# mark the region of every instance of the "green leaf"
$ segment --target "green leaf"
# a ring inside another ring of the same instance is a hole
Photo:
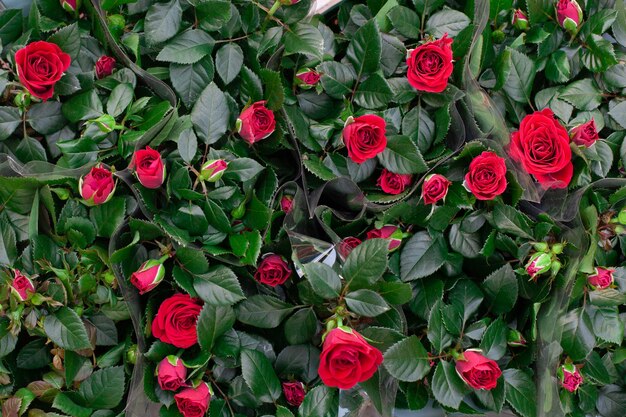
[[[285,55],[296,54],[305,54],[310,55],[318,59],[321,59],[324,51],[324,38],[318,29],[310,24],[304,23],[297,23],[292,30],[285,33],[284,37]]]
[[[469,25],[470,20],[464,13],[447,8],[444,9],[432,15],[428,20],[425,27],[425,31],[431,34],[436,38],[441,38],[447,33],[449,37],[454,37],[460,33],[465,28]]]
[[[441,360],[436,367],[431,384],[434,398],[443,406],[450,407],[454,409],[458,409],[464,396],[468,391],[466,385],[456,372],[455,365],[445,360]]]
[[[339,408],[339,400],[338,389],[325,386],[326,385],[319,385],[307,393],[302,404],[299,408],[299,417],[337,417]]]
[[[622,128],[626,129],[626,101],[623,101],[618,104],[614,106],[610,109],[608,113]]]
[[[345,296],[345,300],[350,311],[365,317],[375,317],[389,310],[390,308],[382,297],[374,291],[366,289],[361,289],[349,293]]]
[[[518,369],[507,369],[503,371],[505,383],[506,401],[523,417],[536,417],[537,413],[536,394],[536,390],[535,385],[530,377],[525,373]]]
[[[552,18],[554,11],[554,3],[550,0],[526,0],[527,8],[529,15],[529,20],[531,24],[531,27],[541,22],[545,22]]]
[[[227,169],[224,173],[223,178],[237,180],[243,182],[251,180],[259,174],[264,168],[262,165],[253,159],[249,158],[238,158],[230,162]]]
[[[230,112],[225,94],[220,90],[214,82],[211,82],[201,93],[192,110],[191,115],[191,119],[198,135],[206,144],[212,144],[220,139],[227,129],[230,116]]]
[[[93,409],[80,406],[73,401],[65,392],[60,392],[55,395],[53,402],[52,407],[74,417],[91,417]]]
[[[234,80],[240,72],[243,65],[244,55],[240,47],[235,43],[228,43],[219,49],[216,55],[216,68],[218,73],[224,84],[228,84]]]
[[[90,218],[95,227],[98,236],[107,237],[111,237],[115,231],[123,222],[126,212],[126,200],[121,197],[113,197],[109,202],[92,207],[90,211]]]
[[[367,109],[377,109],[386,107],[393,97],[393,93],[390,88],[386,80],[378,74],[373,74],[367,78],[364,82],[360,84],[355,94],[354,99],[357,104]]]
[[[26,344],[19,352],[16,358],[16,365],[22,369],[37,369],[45,367],[50,363],[51,359],[50,348],[45,344],[46,340],[45,338],[37,338]]]
[[[0,41],[3,45],[7,45],[19,38],[22,33],[23,25],[23,19],[22,10],[18,8],[19,9],[5,9],[0,14]]]
[[[441,235],[438,235],[433,239],[427,231],[420,231],[413,236],[405,245],[401,253],[400,262],[400,273],[401,279],[405,282],[425,277],[434,273],[442,266],[446,259],[447,255],[447,249],[445,241]]]
[[[442,312],[445,305],[441,300],[437,300],[434,306],[432,307],[428,321],[427,337],[431,343],[435,353],[439,353],[452,344],[453,340],[452,336],[449,333],[444,325]]]
[[[293,306],[274,297],[262,295],[253,295],[236,306],[237,319],[244,324],[249,324],[259,328],[275,328],[294,310]]]
[[[595,85],[592,78],[586,78],[582,80],[574,82],[561,89],[559,96],[560,99],[564,100],[580,110],[593,110],[600,106],[602,102],[602,93]]]
[[[413,286],[415,290],[415,295],[409,303],[409,307],[413,313],[414,313],[423,320],[428,320],[432,309],[443,296],[444,282],[438,279],[431,279],[427,280],[419,280],[414,282]]]
[[[376,72],[379,68],[380,64],[382,49],[382,43],[380,31],[374,18],[362,26],[357,30],[348,47],[346,54],[347,58],[352,64],[356,71],[357,79],[361,78],[362,74],[367,74]]]
[[[270,362],[264,354],[256,350],[244,349],[241,352],[241,362],[243,378],[258,400],[267,403],[275,402],[281,395],[282,391],[280,382]]]
[[[507,80],[503,86],[504,91],[508,94],[510,98],[519,103],[531,103],[531,93],[536,72],[534,62],[524,54],[513,49],[509,49],[510,53],[510,71]]]
[[[618,63],[614,50],[613,45],[610,41],[597,34],[593,34],[587,38],[585,47],[582,51],[582,61],[584,66],[594,72],[601,72],[605,71],[610,67]]]
[[[0,140],[3,140],[9,137],[21,123],[21,116],[17,108],[13,107],[0,106]],[[34,108],[39,105],[35,105]]]
[[[204,351],[210,352],[215,344],[216,340],[225,333],[232,328],[235,322],[235,315],[231,306],[216,306],[209,304],[205,304],[202,309],[197,324],[198,343]]]
[[[527,239],[533,239],[533,237],[527,232],[532,230],[526,216],[511,206],[505,205],[496,205],[492,213],[492,219],[491,223],[498,231]]]
[[[224,266],[219,266],[204,274],[195,275],[194,284],[194,288],[201,299],[207,303],[215,306],[230,305],[237,303],[245,298],[237,277],[233,271]]]
[[[387,264],[388,248],[389,244],[387,240],[381,239],[368,239],[353,249],[347,258],[342,271],[342,275],[351,289],[367,287],[376,282],[387,269]]]
[[[178,0],[172,0],[166,3],[157,3],[150,6],[145,17],[145,29],[146,41],[152,45],[164,42],[170,39],[176,35],[180,29],[182,18],[182,9]]]
[[[601,388],[600,393],[596,402],[596,407],[601,416],[606,417],[622,417],[625,409],[626,409],[626,393],[623,388],[617,385],[609,385]]]
[[[279,72],[274,71],[267,69],[261,69],[260,74],[265,87],[264,97],[267,102],[266,105],[270,110],[277,111],[281,109],[285,100],[285,94],[281,80],[281,76]]]
[[[463,313],[463,320],[467,321],[472,314],[477,311],[484,298],[482,293],[477,285],[471,280],[463,279],[458,281],[449,294],[449,300],[452,304],[456,304],[460,308]]]
[[[510,312],[515,304],[518,294],[518,284],[515,273],[509,263],[490,274],[483,282],[482,286],[488,299],[491,310],[494,314],[501,314]]]
[[[323,263],[315,262],[311,262],[303,266],[304,273],[306,278],[315,292],[320,296],[327,299],[337,298],[341,290],[341,280],[338,274],[329,266]]]
[[[199,23],[200,28],[209,32],[218,30],[224,26],[231,19],[231,9],[232,6],[230,1],[214,0],[204,0],[196,5],[196,13]],[[238,19],[239,15],[237,14],[232,17]]]
[[[590,309],[591,321],[595,335],[601,340],[611,343],[620,344],[624,337],[624,324],[620,318],[619,312],[616,307],[603,307],[605,308],[594,309]]]
[[[159,53],[156,58],[157,60],[179,64],[194,64],[206,56],[211,54],[214,44],[213,38],[205,32],[201,30],[192,29],[182,33],[167,43],[163,49]]]
[[[584,379],[589,378],[598,383],[602,385],[607,385],[611,383],[611,378],[608,370],[598,352],[592,351],[585,361],[585,365],[581,369]]]
[[[593,331],[592,324],[588,314],[582,308],[578,308],[569,312],[561,321],[559,324],[563,326],[563,334],[561,344],[566,353],[575,361],[581,361],[589,354],[595,345],[595,337]]]
[[[506,352],[507,344],[507,334],[508,328],[500,316],[499,318],[494,321],[486,330],[481,341],[480,348],[485,356],[496,361],[502,358]]]
[[[15,232],[14,230],[5,219],[0,217],[0,264],[9,267],[14,265],[17,257],[17,248]]]
[[[190,65],[184,65],[172,63],[170,66],[170,77],[173,87],[187,108],[191,108],[207,85],[213,80],[215,70],[211,56],[207,56]]]
[[[297,311],[288,319],[285,321],[284,330],[285,337],[289,344],[296,345],[309,343],[318,331],[319,325],[316,315],[312,308],[308,308]]]
[[[196,135],[192,129],[185,129],[180,135],[178,139],[177,144],[178,150],[181,157],[186,163],[190,164],[196,154],[198,146],[198,141]]]
[[[356,78],[356,74],[352,66],[333,61],[326,61],[318,65],[317,69],[322,75],[321,82],[325,92],[331,97],[338,99],[342,99],[346,94],[352,92],[352,87]]]
[[[35,104],[29,108],[27,115],[29,124],[39,133],[46,135],[59,131],[65,126],[66,121],[61,112],[61,103],[54,101],[48,101]],[[11,107],[5,108],[0,107],[0,140],[6,139],[1,135],[10,135],[18,124],[19,114],[16,109]],[[9,133],[3,133],[5,121],[10,126],[7,126]],[[16,126],[12,128],[10,124],[13,117]],[[10,114],[4,114],[5,110]]]
[[[0,321],[0,358],[2,358],[13,352],[17,344],[18,338],[14,334],[9,331],[9,320],[3,317]]]
[[[415,382],[424,378],[430,371],[430,361],[427,351],[417,337],[413,335],[395,344],[385,352],[383,364],[392,376],[400,381]]]
[[[66,53],[70,55],[73,60],[77,58],[80,52],[81,46],[81,39],[78,24],[74,23],[59,30],[48,38],[48,42],[56,44]]]
[[[87,349],[91,348],[91,344],[88,337],[85,327],[78,315],[71,309],[66,307],[62,307],[52,314],[45,317],[44,322],[44,329],[47,335],[55,344],[64,349],[74,350]]]
[[[421,24],[419,16],[412,10],[403,6],[396,6],[390,10],[387,16],[396,30],[403,36],[410,39],[420,39],[421,37],[420,29]]]
[[[125,377],[124,368],[120,366],[106,368],[96,371],[80,384],[79,392],[83,398],[86,406],[95,409],[110,409],[114,408],[120,403],[123,398],[125,390]]]
[[[479,233],[469,233],[464,231],[460,223],[456,223],[451,226],[449,234],[449,240],[451,249],[461,254],[466,258],[474,258],[478,257],[483,246],[483,242]]]
[[[74,96],[63,104],[62,109],[63,114],[69,121],[74,123],[83,120],[96,118],[103,114],[103,109],[102,104],[95,90],[92,89]]]
[[[127,83],[123,83],[117,85],[111,92],[108,100],[106,106],[108,114],[112,116],[116,117],[122,114],[131,103],[133,99],[133,93],[134,93],[132,85]]]

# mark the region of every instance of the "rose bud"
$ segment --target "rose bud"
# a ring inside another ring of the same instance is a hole
[[[283,195],[280,201],[281,210],[286,214],[288,214],[292,211],[293,207],[293,196],[291,195]]]
[[[112,74],[113,70],[115,69],[116,61],[113,57],[107,56],[105,55],[100,57],[97,61],[95,65],[95,69],[96,77],[100,79],[104,78]]]
[[[283,382],[282,384],[283,392],[288,404],[294,407],[299,407],[303,401],[305,396],[305,391],[303,382],[293,381],[295,382]]]
[[[616,270],[611,268],[595,267],[595,274],[588,276],[587,281],[589,285],[593,288],[597,290],[604,289],[608,288],[614,282],[613,273]]]
[[[139,290],[140,294],[143,294],[150,291],[158,286],[163,279],[165,274],[165,268],[162,262],[169,256],[164,256],[165,259],[155,260],[149,260],[143,263],[138,270],[133,273],[130,278],[130,282]]]
[[[295,5],[295,4],[299,3],[300,0],[279,0],[282,5],[287,6]]]
[[[182,361],[179,357],[173,355],[169,355],[158,364],[156,372],[159,385],[162,390],[171,391],[176,391],[181,387],[185,386],[185,383],[187,375],[187,370]]]
[[[291,275],[292,271],[287,262],[280,255],[272,254],[267,254],[262,260],[257,269],[254,276],[257,281],[263,284],[273,287],[284,284]]]
[[[123,15],[119,14],[107,14],[107,26],[115,39],[120,38],[124,33],[126,25],[126,20]]]
[[[513,14],[512,23],[513,26],[519,30],[523,31],[527,30],[529,26],[529,22],[527,17],[521,9],[516,9]]]
[[[443,91],[447,86],[449,78],[453,71],[453,56],[451,47],[453,40],[448,38],[446,33],[441,39],[425,43],[412,50],[408,51],[407,66],[408,66],[407,77],[409,84],[419,91],[438,93]]]
[[[512,347],[521,347],[526,346],[527,342],[526,340],[521,333],[517,330],[513,329],[509,329],[508,333],[507,334],[507,344]]]
[[[492,200],[505,191],[507,186],[506,174],[507,170],[504,158],[500,157],[493,152],[485,151],[472,160],[469,166],[469,170],[464,179],[463,186],[479,200]]]
[[[355,163],[360,164],[372,158],[376,157],[379,153],[383,152],[387,145],[386,130],[386,123],[384,119],[376,115],[370,114],[354,118],[348,117],[342,133],[343,141],[348,153],[349,158]]]
[[[549,254],[545,253],[539,253],[539,252],[532,255],[529,261],[525,267],[526,271],[532,280],[538,276],[549,271],[551,268],[552,262],[552,258]]]
[[[340,256],[344,259],[348,257],[352,250],[362,243],[360,239],[350,236],[345,238],[337,244],[337,250]]]
[[[299,70],[296,74],[295,80],[297,85],[304,89],[308,89],[313,87],[320,81],[321,75],[317,71],[307,68]]]
[[[60,0],[60,4],[64,10],[70,13],[74,13],[74,15],[79,8],[81,4],[81,0]]]
[[[129,167],[135,170],[135,173],[140,183],[146,188],[155,189],[160,187],[165,180],[166,170],[159,152],[147,146],[146,149],[135,151]]]
[[[36,293],[35,288],[33,282],[29,278],[22,274],[19,270],[16,269],[12,271],[14,276],[11,284],[11,288],[21,302],[28,300]]]
[[[599,136],[594,119],[591,120],[583,124],[577,126],[570,130],[569,134],[573,142],[578,145],[581,146],[589,147],[595,143],[599,138]]]
[[[371,378],[374,374],[383,360],[382,352],[369,344],[357,331],[344,327],[339,327],[331,330],[325,337],[318,370],[318,374],[325,385],[342,389],[351,389],[357,384]]]
[[[88,205],[98,205],[108,202],[114,194],[116,185],[113,176],[112,172],[99,166],[94,166],[88,174],[80,178],[79,183],[79,190],[82,197]]]
[[[571,393],[576,392],[579,387],[583,382],[583,378],[578,369],[574,364],[570,363],[566,364],[563,364],[559,369],[557,373],[562,386]]]
[[[212,182],[216,182],[221,179],[228,166],[228,164],[225,160],[221,159],[215,160],[209,160],[204,163],[201,168],[200,173],[199,179],[202,181]]]
[[[565,29],[572,32],[576,31],[583,18],[583,13],[581,8],[575,0],[558,0],[556,7],[556,13],[558,24]]]
[[[197,334],[196,327],[198,318],[202,308],[203,302],[199,299],[193,298],[187,294],[175,294],[161,303],[151,326],[152,334],[158,339],[165,343],[171,344],[182,349],[186,349],[197,343]]]
[[[496,362],[483,356],[478,350],[466,350],[459,359],[456,359],[456,371],[466,384],[475,389],[480,389],[489,390],[494,389],[497,385],[497,381],[502,373]]]
[[[276,123],[273,112],[265,107],[266,101],[259,101],[247,107],[241,112],[236,125],[237,131],[242,138],[251,145],[270,136],[275,130]]]
[[[186,388],[173,396],[180,413],[185,417],[202,417],[206,415],[209,405],[211,394],[208,384],[203,381],[195,388]]]
[[[380,238],[389,240],[389,251],[392,251],[398,248],[401,244],[403,238],[403,234],[399,227],[391,225],[386,225],[379,229],[373,229],[367,232],[367,239]]]
[[[422,186],[422,197],[425,204],[435,204],[439,201],[445,199],[449,187],[452,183],[444,176],[439,174],[433,174],[426,177]]]
[[[44,41],[37,41],[29,44],[17,51],[15,55],[15,61],[20,82],[32,95],[45,101],[53,96],[55,84],[59,81],[71,64],[71,59],[69,55],[61,50],[56,44]]]
[[[395,195],[402,193],[408,185],[410,185],[412,181],[412,175],[406,174],[397,174],[387,170],[388,169],[383,169],[379,178],[378,177],[377,185],[380,186],[383,191],[388,194]]]
[[[127,350],[125,354],[126,359],[130,364],[135,365],[137,362],[138,355],[140,355],[137,344],[132,344]]]

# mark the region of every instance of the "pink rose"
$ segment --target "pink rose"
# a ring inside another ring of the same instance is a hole
[[[280,205],[283,212],[287,214],[288,214],[292,211],[293,207],[293,196],[289,195],[283,195],[280,201]]]
[[[13,270],[14,277],[11,286],[15,293],[18,297],[20,301],[25,301],[31,298],[34,293],[35,295],[35,288],[33,282],[29,278],[22,274],[18,269]]]
[[[169,355],[160,362],[157,367],[157,377],[159,385],[162,390],[175,391],[181,387],[185,386],[185,383],[187,375],[187,369],[180,358],[173,355]]]
[[[177,407],[181,414],[185,417],[201,417],[205,416],[209,406],[211,395],[208,385],[204,382],[202,382],[195,388],[187,388],[176,394],[174,397]]]
[[[259,101],[244,109],[241,113],[237,121],[238,134],[247,142],[251,145],[269,136],[274,132],[276,124],[274,116],[274,113],[265,106],[266,101]]]
[[[520,9],[516,9],[513,14],[512,22],[513,26],[520,30],[527,30],[529,26],[529,22],[527,17],[524,12]]]
[[[61,79],[65,72],[70,67],[71,61],[70,56],[66,53],[56,44],[44,41],[37,41],[29,44],[17,51],[15,55],[15,61],[20,82],[32,95],[45,101],[53,97],[55,84]]]
[[[380,153],[384,151],[387,145],[386,130],[386,121],[381,117],[376,115],[368,114],[361,116],[348,119],[342,133],[343,141],[347,149],[349,158],[355,163],[360,164],[370,159],[375,157]]]
[[[422,197],[425,204],[435,204],[446,197],[449,187],[451,183],[445,176],[438,174],[434,174],[428,176],[425,180],[422,186]]]
[[[222,176],[228,167],[228,163],[222,159],[216,160],[208,160],[202,165],[199,178],[203,181],[213,182],[217,182]]]
[[[383,169],[379,178],[378,177],[377,185],[380,186],[383,191],[388,194],[395,195],[402,193],[406,187],[410,185],[412,181],[412,175],[406,174],[397,174],[387,170],[388,169]]]
[[[320,81],[321,75],[317,71],[310,69],[306,68],[297,72],[296,77],[298,81],[296,82],[304,88],[309,88],[315,85]]]
[[[477,351],[473,350],[468,350],[463,353],[463,359],[456,359],[456,370],[460,377],[472,388],[489,390],[494,389],[497,385],[497,381],[502,373],[497,363],[494,361],[485,357]]]
[[[130,168],[135,170],[136,175],[140,183],[146,188],[155,189],[160,187],[165,180],[166,172],[160,153],[148,146],[146,149],[135,151],[130,166]]]
[[[576,29],[582,20],[583,14],[582,10],[578,4],[575,0],[558,0],[556,6],[556,10],[557,20],[560,26],[568,30],[572,31]]]
[[[560,379],[561,385],[568,391],[572,393],[576,391],[583,382],[583,378],[576,366],[570,363],[562,365],[558,372]]]
[[[340,256],[344,259],[348,257],[352,250],[362,243],[360,239],[351,236],[345,238],[337,244],[337,249]]]
[[[150,291],[158,286],[163,279],[165,274],[165,268],[163,264],[160,260],[149,260],[144,262],[138,270],[131,275],[130,282],[139,290],[140,294],[143,294]]]
[[[599,138],[599,136],[594,119],[591,120],[583,124],[577,126],[570,130],[569,134],[573,142],[578,145],[581,146],[589,147],[595,143]]]
[[[595,274],[589,275],[587,279],[589,285],[596,289],[606,289],[612,284],[614,280],[613,275],[614,269],[610,268],[596,267],[595,270]]]
[[[116,187],[112,172],[100,166],[94,166],[88,174],[80,178],[79,183],[79,190],[82,197],[88,203],[94,205],[102,204],[108,202],[113,195]]]
[[[397,226],[387,225],[379,229],[373,229],[367,232],[367,239],[380,238],[389,240],[389,250],[392,251],[398,248],[402,241],[403,235],[401,230]]]

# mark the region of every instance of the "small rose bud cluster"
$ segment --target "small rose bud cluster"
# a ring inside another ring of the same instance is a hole
[[[562,265],[557,256],[563,252],[564,247],[564,243],[558,243],[551,245],[545,242],[535,242],[533,246],[536,252],[531,255],[529,260],[525,266],[525,270],[532,280],[536,280],[538,276],[551,272],[552,277],[556,276],[561,268]]]

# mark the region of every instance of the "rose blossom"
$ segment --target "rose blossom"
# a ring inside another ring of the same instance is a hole
[[[187,370],[182,361],[179,357],[173,355],[169,355],[160,362],[157,367],[157,377],[159,385],[162,390],[175,391],[179,389],[180,387],[185,386],[185,382],[187,375]]]
[[[319,81],[321,77],[320,73],[314,70],[307,68],[297,71],[296,78],[299,80],[298,83],[301,87],[305,88],[309,88],[312,86],[316,85]]]
[[[391,251],[397,249],[400,245],[402,241],[402,231],[396,226],[390,225],[386,225],[379,229],[373,229],[367,232],[367,238],[370,239],[376,238],[387,239],[389,240],[389,245],[388,249]]]
[[[610,268],[596,267],[594,274],[588,276],[587,281],[594,289],[606,289],[612,284],[614,280],[613,275],[614,269]]]
[[[192,297],[187,294],[175,294],[161,303],[156,316],[153,320],[151,329],[154,336],[163,342],[168,343],[180,348],[185,349],[190,347],[197,343],[197,335],[196,328],[198,317],[202,308],[202,301]]]
[[[71,64],[71,59],[69,55],[61,50],[61,48],[56,44],[44,41],[37,41],[31,43],[17,51],[15,55],[15,61],[20,82],[32,95],[45,101],[49,99],[53,96],[55,84],[59,81]]]
[[[323,344],[318,373],[323,383],[328,386],[343,389],[350,389],[358,383],[363,382],[372,377],[383,360],[381,351],[369,345],[361,335],[355,330],[340,328],[335,328],[327,334]]]
[[[520,30],[527,30],[529,25],[529,22],[527,17],[524,12],[520,9],[516,9],[513,14],[512,22],[513,26]]]
[[[94,166],[88,174],[80,178],[79,183],[79,191],[83,199],[85,199],[87,203],[95,205],[106,203],[113,196],[115,189],[115,182],[113,178],[112,172],[99,166]]]
[[[100,57],[97,61],[95,65],[95,69],[96,77],[100,79],[104,78],[112,74],[113,70],[115,69],[116,61],[113,57],[107,56],[105,55]]]
[[[562,365],[558,372],[560,379],[561,384],[567,391],[572,392],[576,392],[579,387],[583,382],[583,378],[580,372],[576,366],[570,363]]]
[[[359,164],[364,162],[369,159],[373,158],[384,150],[387,146],[386,131],[386,123],[384,119],[376,115],[368,114],[353,119],[349,118],[342,132],[343,141],[348,152],[348,155],[352,161]]]
[[[573,142],[578,145],[581,146],[589,147],[595,143],[599,138],[599,136],[594,119],[591,120],[583,124],[577,126],[571,129],[569,133]]]
[[[377,183],[385,193],[395,195],[402,193],[408,185],[410,185],[412,181],[412,175],[406,174],[397,174],[390,171],[386,169],[383,169]]]
[[[348,257],[352,250],[362,243],[360,239],[351,236],[345,238],[337,244],[337,249],[340,255],[344,259]]]
[[[143,294],[150,291],[158,286],[163,279],[165,274],[165,268],[163,264],[160,260],[150,260],[143,263],[138,270],[133,273],[130,278],[130,282],[139,290],[140,294]]]
[[[160,153],[148,146],[143,150],[137,150],[134,154],[130,166],[130,168],[135,170],[137,177],[142,185],[147,188],[154,189],[159,188],[165,180],[166,172]]]
[[[275,287],[278,285],[282,285],[291,275],[292,271],[287,262],[279,255],[273,254],[269,254],[263,258],[257,269],[257,270],[254,276],[257,281],[263,284]]]
[[[444,176],[439,174],[434,174],[428,176],[424,181],[422,188],[422,197],[425,204],[435,204],[446,197],[449,187],[452,183]]]
[[[202,417],[206,415],[209,405],[211,394],[208,386],[206,382],[202,382],[195,388],[186,388],[173,396],[178,409],[184,417]]]
[[[489,390],[494,389],[497,385],[497,381],[502,373],[496,362],[483,356],[479,351],[471,350],[466,350],[463,354],[461,359],[456,359],[456,371],[466,384],[473,388]]]
[[[468,172],[465,177],[464,186],[469,191],[479,200],[492,200],[497,196],[502,194],[505,190],[507,186],[505,160],[493,152],[485,151],[471,161]]]
[[[259,101],[244,109],[237,120],[237,131],[242,138],[251,145],[269,136],[274,132],[276,124],[273,112],[265,107],[266,101]]]
[[[438,93],[444,90],[453,71],[453,58],[451,45],[453,41],[445,34],[442,38],[425,43],[410,51],[407,60],[408,69],[407,76],[409,84],[419,91]]]
[[[578,4],[575,0],[558,0],[556,6],[556,10],[557,20],[560,26],[568,30],[575,30],[578,26],[582,20],[583,14],[582,10]]]
[[[283,195],[280,201],[281,210],[285,213],[288,214],[292,211],[293,207],[293,196],[291,195]]]
[[[29,278],[22,274],[19,270],[16,269],[12,271],[14,276],[12,281],[11,286],[15,293],[18,297],[20,301],[25,301],[32,297],[35,292],[35,288],[33,282]]]
[[[537,276],[549,271],[552,263],[552,259],[550,255],[546,253],[536,252],[538,253],[533,254],[525,268],[527,273],[534,280]]]
[[[299,407],[303,401],[305,396],[305,392],[303,383],[298,381],[294,381],[292,382],[283,382],[282,384],[283,392],[287,401],[290,406]]]
[[[76,12],[76,11],[80,5],[80,0],[60,0],[60,4],[65,11],[72,13]]]
[[[222,159],[216,160],[208,160],[202,165],[199,178],[203,181],[213,182],[217,182],[222,177],[228,166],[228,163]]]

